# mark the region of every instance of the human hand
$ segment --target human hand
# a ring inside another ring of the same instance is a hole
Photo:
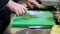
[[[13,1],[10,1],[7,5],[7,6],[11,11],[16,13],[16,15],[18,15],[26,13],[27,10],[28,9],[24,7],[24,6]]]
[[[32,4],[33,5],[35,5],[39,8],[44,8],[44,6],[40,4],[35,0],[27,0],[27,4],[29,5],[32,10],[33,8]]]

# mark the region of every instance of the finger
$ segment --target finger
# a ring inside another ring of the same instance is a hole
[[[41,8],[39,3],[35,1],[32,3],[37,6],[39,8]]]
[[[33,9],[32,5],[29,3],[28,4],[31,9]]]
[[[21,8],[20,10],[19,8],[19,15],[21,15],[23,13]]]
[[[23,7],[24,10],[27,11],[27,8]]]
[[[17,11],[15,11],[16,15],[19,15],[19,12]]]
[[[40,7],[43,8],[44,8],[44,6],[40,4]]]
[[[27,8],[23,8],[26,14],[27,11]]]
[[[23,10],[22,8],[22,14],[26,13],[25,12],[24,8]]]

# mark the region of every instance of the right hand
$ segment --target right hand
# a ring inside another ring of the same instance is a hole
[[[10,1],[7,5],[8,8],[12,11],[16,13],[16,15],[18,15],[26,13],[27,9],[28,8],[26,8],[22,5],[12,1]]]

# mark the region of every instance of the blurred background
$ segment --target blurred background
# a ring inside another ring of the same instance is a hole
[[[58,22],[58,16],[60,13],[60,0],[37,0],[40,4],[44,5],[45,8],[44,9],[40,9],[35,6],[34,7],[33,9],[29,9],[31,8],[26,4],[26,0],[18,0],[18,3],[23,4],[26,8],[27,6],[28,10],[26,14],[24,15],[16,16],[13,12],[11,15],[11,24],[9,25],[4,33],[5,34],[60,34],[60,29],[59,31],[60,27],[60,22]],[[8,33],[5,32],[9,31],[8,32]],[[57,32],[59,33],[56,33]]]

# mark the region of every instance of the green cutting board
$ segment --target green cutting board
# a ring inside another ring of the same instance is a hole
[[[42,13],[33,15],[37,17],[37,18],[25,19],[24,20],[24,16],[16,16],[12,24],[12,27],[23,27],[36,26],[51,26],[55,25],[55,22],[52,15],[49,11],[42,11]]]

